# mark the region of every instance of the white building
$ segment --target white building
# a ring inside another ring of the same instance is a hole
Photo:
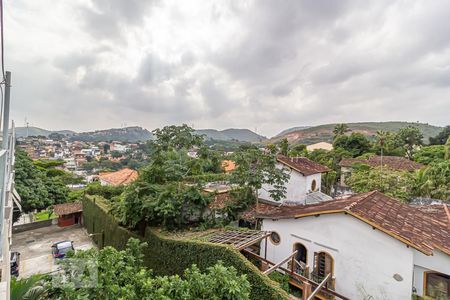
[[[379,192],[375,191],[356,195],[346,199],[341,199],[306,205],[282,205],[260,211],[258,218],[262,219],[262,230],[272,232],[271,238],[267,243],[267,249],[264,240],[261,246],[262,256],[273,262],[280,262],[298,249],[295,258],[299,263],[295,270],[318,282],[330,273],[332,279],[328,286],[340,294],[352,299],[411,299],[412,295],[426,296],[430,299],[450,299],[450,209],[446,204],[423,206],[412,206],[404,204]],[[284,267],[290,267],[287,262]]]
[[[277,156],[277,168],[285,168],[291,177],[286,184],[286,191],[285,198],[281,200],[284,203],[291,203],[300,204],[315,203],[320,201],[333,199],[329,196],[321,193],[321,174],[330,171],[327,167],[323,166],[304,157],[293,157]],[[258,196],[260,199],[272,201],[269,191],[273,188],[269,185],[264,185],[258,192]]]

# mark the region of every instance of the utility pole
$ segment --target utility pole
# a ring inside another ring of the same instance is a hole
[[[3,110],[4,112],[3,125],[2,130],[3,128],[2,147],[4,149],[8,149],[8,144],[9,124],[9,120],[10,102],[10,98],[11,76],[11,72],[7,71],[6,72],[5,89],[5,93]]]

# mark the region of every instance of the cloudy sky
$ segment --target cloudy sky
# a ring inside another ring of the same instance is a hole
[[[65,1],[43,0],[6,0],[5,5],[5,48],[6,67],[13,72],[12,114],[18,126],[23,126],[25,118],[34,126],[51,129],[87,130],[136,125],[152,129],[169,124],[187,123],[197,128],[249,128],[269,137],[288,127],[337,122],[400,120],[426,122],[437,125],[450,124],[450,1],[406,1],[378,0],[370,1],[228,0],[208,1],[77,0]]]

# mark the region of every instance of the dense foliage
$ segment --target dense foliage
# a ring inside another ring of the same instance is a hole
[[[356,192],[367,192],[375,190],[378,190],[389,196],[405,201],[409,199],[412,193],[414,178],[411,173],[403,171],[383,170],[379,168],[372,168],[366,165],[354,166],[351,176],[346,179],[346,183]]]
[[[275,156],[271,154],[264,155],[259,149],[252,147],[245,147],[235,152],[231,158],[237,165],[237,169],[230,174],[224,173],[221,163],[224,158],[221,154],[207,147],[203,142],[202,137],[194,134],[192,129],[187,126],[169,126],[153,131],[156,139],[148,143],[151,150],[151,159],[147,166],[140,170],[139,178],[133,183],[128,186],[120,196],[107,198],[111,200],[111,211],[120,221],[124,225],[130,228],[142,229],[147,225],[160,225],[170,229],[210,221],[211,215],[207,214],[207,209],[213,195],[204,192],[202,185],[209,180],[217,181],[226,180],[237,185],[236,193],[239,204],[233,209],[242,209],[255,198],[256,192],[264,183],[272,184],[274,188],[270,191],[277,200],[284,192],[284,183],[287,175],[281,170],[275,168]],[[196,157],[192,157],[187,154],[189,149],[196,149]],[[231,210],[229,216],[236,215]],[[252,193],[245,192],[248,188]]]
[[[162,234],[156,229],[147,227],[144,234],[140,236],[118,225],[117,220],[108,213],[107,201],[97,196],[87,196],[83,202],[84,225],[89,233],[105,232],[104,239],[98,234],[93,237],[99,246],[109,245],[117,249],[126,249],[126,244],[130,237],[138,237],[149,244],[144,250],[144,260],[145,266],[153,270],[154,274],[160,276],[182,274],[186,268],[190,268],[192,264],[196,264],[200,270],[205,271],[209,267],[216,265],[219,260],[223,262],[224,266],[233,266],[239,274],[245,274],[251,286],[251,299],[288,299],[287,294],[280,290],[277,285],[266,277],[250,262],[239,253],[230,247],[225,245],[206,243],[199,240],[190,240],[175,238]]]
[[[53,172],[47,173],[53,169],[55,165],[59,165],[59,162],[55,163],[40,161],[33,163],[33,162],[26,152],[18,148],[16,151],[15,176],[16,188],[22,200],[21,204],[24,212],[30,212],[34,210],[40,210],[45,209],[54,204],[63,203],[67,201],[69,191],[64,181],[66,177],[66,172],[56,176]]]
[[[146,244],[130,238],[124,250],[118,250],[112,247],[106,247],[101,250],[93,249],[78,252],[60,263],[64,275],[55,275],[49,283],[46,295],[42,295],[40,299],[158,299],[181,299],[185,300],[194,299],[249,299],[250,287],[245,275],[238,275],[234,267],[226,267],[219,263],[206,269],[206,272],[201,272],[195,265],[185,271],[183,275],[163,276],[153,276],[152,271],[144,268],[143,253]],[[89,266],[97,270],[97,281],[92,282],[93,278]],[[86,268],[80,268],[79,265],[85,263],[90,265]]]
[[[450,125],[448,125],[437,135],[434,137],[430,137],[429,140],[430,144],[435,145],[444,145],[450,137]]]
[[[423,147],[415,152],[413,156],[413,160],[420,163],[428,165],[429,164],[433,162],[436,162],[441,161],[445,159],[445,146],[443,145],[435,145],[431,146]]]

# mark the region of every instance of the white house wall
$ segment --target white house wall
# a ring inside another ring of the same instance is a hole
[[[330,214],[317,217],[313,216],[295,219],[271,220],[267,219],[263,220],[262,230],[275,231],[280,235],[281,241],[279,245],[274,245],[269,240],[268,245],[267,258],[274,262],[278,262],[292,253],[294,243],[301,243],[308,249],[307,261],[311,272],[313,268],[314,252],[326,251],[334,258],[334,276],[336,280],[336,291],[352,299],[411,299],[413,276],[413,250],[397,240],[377,230],[363,222],[351,216],[342,214]],[[393,276],[398,273],[404,280],[396,281]],[[264,251],[264,241],[261,249]]]
[[[416,290],[418,295],[422,296],[423,294],[424,276],[424,272],[431,271],[442,273],[450,276],[450,259],[448,255],[438,250],[435,250],[432,256],[427,256],[417,251],[414,251],[414,283],[413,285]]]
[[[289,173],[290,177],[286,185],[286,192],[285,196],[283,200],[299,202],[305,204],[306,195],[310,192],[311,188],[312,181],[316,179],[316,187],[320,192],[321,180],[321,174],[315,174],[307,176],[304,176],[300,173],[296,171],[291,169]],[[269,190],[273,188],[269,185],[263,185],[262,189],[259,190],[258,193],[259,198],[267,200],[274,200],[270,197]],[[281,164],[277,164],[277,168],[281,168],[284,166]]]

